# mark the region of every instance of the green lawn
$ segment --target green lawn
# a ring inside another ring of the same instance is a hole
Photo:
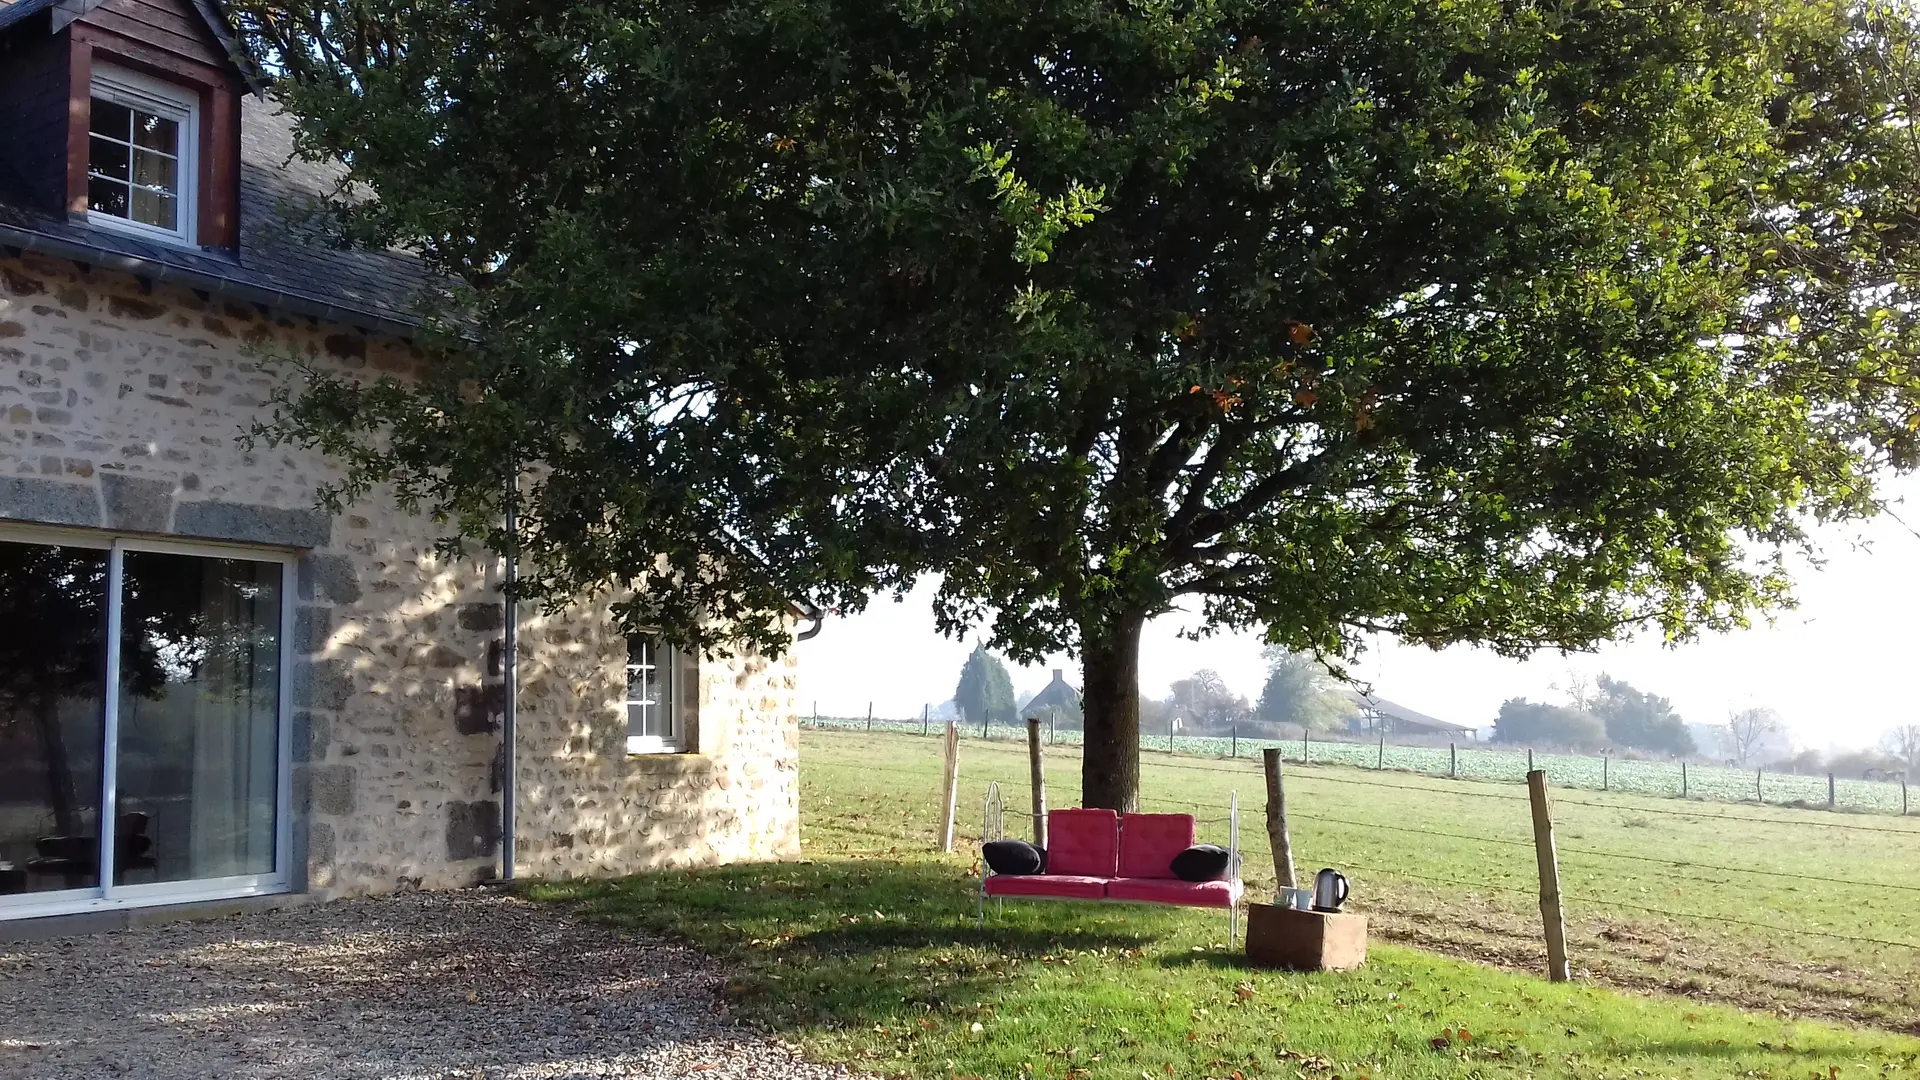
[[[739,967],[728,993],[737,1009],[823,1056],[887,1075],[958,1077],[1378,1077],[1765,1077],[1920,1076],[1920,1040],[1884,1031],[1735,1011],[1715,1003],[1549,984],[1526,975],[1376,940],[1368,966],[1351,975],[1303,975],[1247,970],[1227,945],[1219,913],[1117,905],[1011,902],[982,929],[974,923],[976,847],[964,841],[950,857],[931,853],[939,765],[933,740],[808,732],[803,741],[804,861],[530,887],[536,897],[579,902],[586,911],[619,924],[675,934]],[[1409,873],[1440,866],[1459,880],[1479,880],[1497,869],[1514,888],[1530,873],[1531,853],[1496,843],[1448,850],[1448,839],[1324,820],[1386,820],[1464,835],[1520,835],[1525,803],[1363,787],[1330,770],[1317,786],[1303,772],[1289,794],[1299,802],[1298,842],[1306,862],[1373,863]],[[1397,924],[1422,925],[1474,952],[1461,910],[1508,920],[1519,906],[1409,877],[1399,893],[1355,870],[1356,896],[1391,937]],[[1242,834],[1251,855],[1261,852],[1254,773],[1213,763],[1154,761],[1147,770],[1146,795],[1156,803],[1189,799],[1215,817],[1231,784],[1250,798]],[[989,777],[1010,781],[1024,773],[1016,752],[966,747],[961,831],[977,833],[980,793]],[[1562,807],[1563,843],[1599,843],[1601,823],[1633,811]],[[1651,873],[1608,883],[1615,893],[1673,905],[1731,902],[1663,894]],[[1446,799],[1445,810],[1485,802],[1484,816],[1459,820],[1414,819],[1421,799]],[[1071,802],[1077,762],[1057,759],[1055,802]],[[1725,849],[1721,861],[1781,856],[1760,842]],[[1576,966],[1593,968],[1598,958],[1576,931]],[[1898,923],[1897,911],[1849,920],[1848,927]],[[1663,857],[1675,843],[1676,823],[1659,823]],[[1679,934],[1653,944],[1673,951],[1696,939]],[[1616,930],[1640,933],[1654,926],[1621,918]],[[1010,809],[1026,797],[1024,785],[1007,785]],[[1415,883],[1436,890],[1423,915]],[[1656,826],[1614,825],[1635,835]],[[1375,841],[1362,860],[1359,836]],[[1886,870],[1849,864],[1850,874]],[[1713,846],[1706,829],[1693,843]]]

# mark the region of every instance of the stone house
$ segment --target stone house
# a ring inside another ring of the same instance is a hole
[[[516,768],[503,770],[504,617],[498,560],[483,551],[453,560],[434,553],[434,524],[373,499],[334,517],[316,509],[315,488],[334,474],[328,460],[292,449],[248,449],[238,437],[265,412],[276,374],[264,356],[296,354],[343,372],[414,373],[410,303],[427,280],[406,256],[328,248],[299,226],[298,205],[329,190],[329,170],[291,159],[290,129],[236,63],[228,30],[207,0],[0,0],[0,931],[130,923],[164,909],[469,885],[499,875],[503,780],[512,776],[517,875],[574,876],[790,856],[798,852],[795,660],[746,654],[722,660],[680,654],[655,636],[619,633],[604,602],[584,602],[559,617],[519,613]]]

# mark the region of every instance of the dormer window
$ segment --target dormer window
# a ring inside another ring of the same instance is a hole
[[[120,69],[95,66],[91,90],[87,182],[88,219],[91,223],[177,244],[193,244],[197,172],[194,151],[197,144],[198,94]]]

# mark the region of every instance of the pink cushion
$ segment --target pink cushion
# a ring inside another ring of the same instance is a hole
[[[1121,826],[1118,875],[1130,878],[1176,878],[1170,867],[1172,858],[1194,844],[1195,824],[1193,815],[1130,813],[1123,816]]]
[[[1104,897],[1107,879],[1099,877],[1048,874],[1044,875],[996,875],[985,879],[985,893],[990,896],[1047,896],[1078,899],[1100,899]]]
[[[1085,876],[1108,878],[1116,875],[1119,825],[1119,815],[1111,809],[1058,809],[1048,813],[1048,875]]]
[[[1190,906],[1229,907],[1235,903],[1241,893],[1241,883],[1237,881],[1184,882],[1176,879],[1123,877],[1108,882],[1106,896],[1113,900],[1146,901]]]

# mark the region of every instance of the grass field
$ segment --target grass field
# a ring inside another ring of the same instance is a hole
[[[1798,873],[1823,864],[1859,879],[1913,885],[1920,829],[1871,834],[1811,829],[1798,820],[1832,815],[1720,807],[1713,821],[1655,815],[1637,800],[1587,797],[1558,806],[1563,846],[1632,852],[1634,860],[1566,859],[1569,893],[1609,897],[1617,911],[1576,902],[1569,916],[1580,985],[1561,986],[1459,956],[1523,970],[1540,964],[1524,804],[1512,788],[1323,769],[1291,771],[1289,793],[1303,870],[1338,864],[1354,878],[1355,902],[1376,920],[1375,950],[1366,968],[1347,976],[1248,971],[1227,947],[1219,913],[1115,905],[1011,903],[982,929],[973,924],[977,848],[964,839],[950,857],[930,852],[937,827],[938,744],[909,737],[806,732],[802,748],[804,861],[533,887],[617,923],[675,933],[739,966],[728,992],[735,1008],[825,1056],[890,1076],[1111,1078],[1746,1077],[1920,1076],[1920,1041],[1888,1030],[1915,1023],[1912,950],[1802,937],[1807,928],[1894,939],[1911,931],[1920,892],[1877,888],[1833,897],[1810,881],[1703,870],[1702,862]],[[1148,757],[1144,786],[1149,809],[1197,804],[1200,817],[1219,818],[1234,787],[1247,799],[1242,832],[1253,894],[1271,890],[1251,764]],[[1025,804],[1025,759],[1014,747],[967,744],[962,775],[962,833],[977,832],[985,783],[1001,780],[1010,809]],[[1051,759],[1056,804],[1075,801],[1078,760],[1063,752]],[[1771,930],[1648,915],[1639,908],[1666,908],[1778,924]],[[1627,994],[1592,983],[1683,993]],[[1848,1018],[1869,1026],[1832,1026],[1806,1017]],[[1765,1005],[1767,1012],[1736,1012],[1724,1002]]]

